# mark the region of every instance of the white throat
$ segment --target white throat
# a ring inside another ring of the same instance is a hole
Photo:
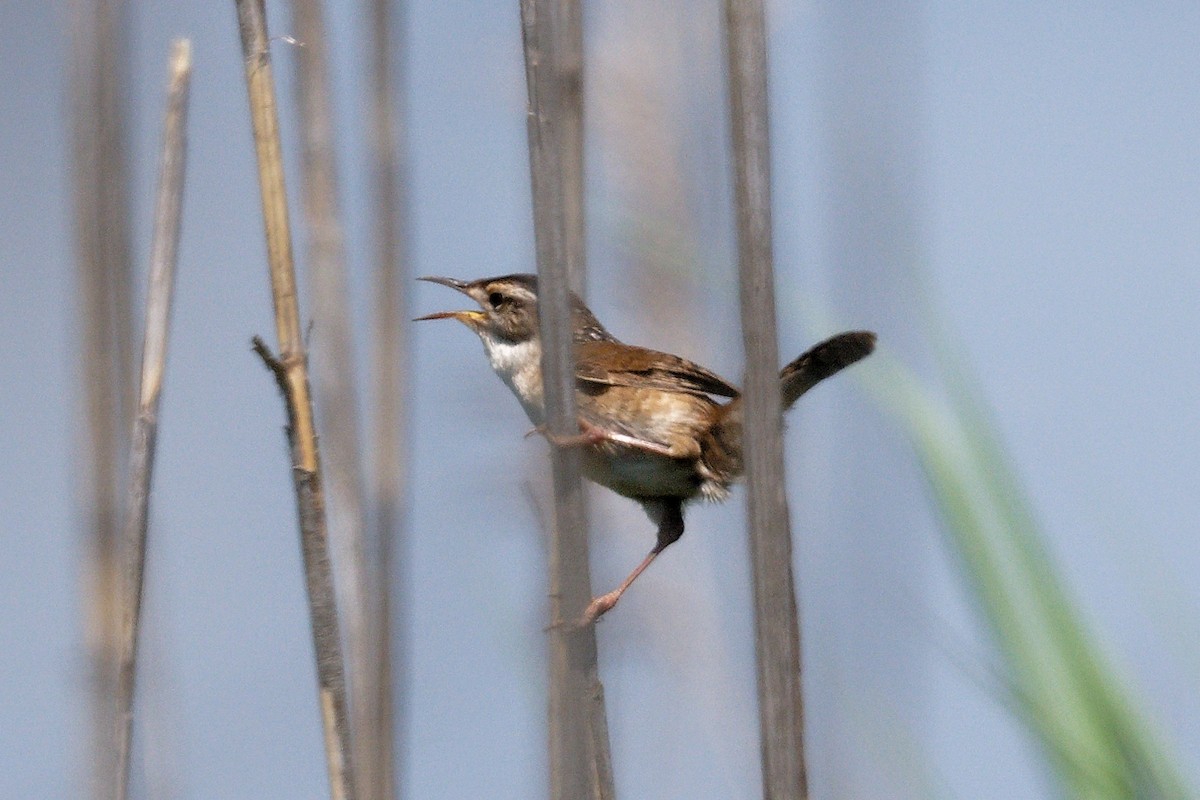
[[[542,399],[540,342],[535,338],[516,343],[495,338],[487,332],[481,332],[480,337],[490,364],[495,372],[517,397],[530,420],[537,426],[544,423],[544,411]]]

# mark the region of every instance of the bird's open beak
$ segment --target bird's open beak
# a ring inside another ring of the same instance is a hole
[[[473,326],[482,321],[483,315],[481,311],[465,310],[459,311],[449,311],[439,312],[414,318],[414,321],[422,321],[444,319],[455,319],[469,326]]]
[[[439,312],[415,318],[414,321],[420,321],[444,319],[455,319],[474,329],[484,321],[484,314],[478,310],[460,310]],[[466,282],[446,277],[426,276],[417,279],[446,286],[471,296],[470,285]]]
[[[452,288],[467,294],[469,285],[467,282],[447,277],[426,276],[417,278],[417,280],[434,283]]]

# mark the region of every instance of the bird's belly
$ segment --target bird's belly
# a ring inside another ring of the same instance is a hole
[[[612,448],[589,448],[584,457],[583,470],[586,477],[624,496],[633,498],[664,497],[690,498],[699,492],[699,482],[694,462],[689,459],[679,459],[620,447]]]

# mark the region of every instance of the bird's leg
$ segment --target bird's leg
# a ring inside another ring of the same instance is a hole
[[[681,537],[684,530],[681,501],[675,498],[660,501],[661,513],[655,546],[616,589],[592,599],[576,627],[584,627],[592,624],[615,606],[623,594],[662,551]]]
[[[592,624],[616,605],[622,595],[636,579],[650,564],[662,550],[656,545],[637,567],[631,572],[617,589],[592,599],[576,627],[585,627]]]
[[[606,430],[579,417],[580,434],[566,435],[550,433],[543,424],[533,428],[526,434],[526,438],[536,434],[541,435],[556,447],[574,447],[595,445],[605,442],[609,442],[639,449],[656,454],[668,456],[672,455],[670,448],[661,444],[620,433]]]

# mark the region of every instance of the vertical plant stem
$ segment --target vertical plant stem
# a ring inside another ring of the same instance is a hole
[[[570,435],[578,432],[569,297],[569,276],[576,272],[571,262],[582,260],[582,222],[573,223],[579,234],[573,251],[568,236],[567,208],[582,215],[582,199],[567,203],[562,132],[564,117],[564,40],[569,39],[568,22],[580,19],[567,0],[520,0],[529,103],[528,130],[538,274],[543,377],[548,429],[553,434]],[[613,791],[603,691],[598,679],[596,641],[593,627],[574,630],[568,623],[580,617],[591,596],[584,501],[579,472],[579,455],[576,449],[552,448],[550,457],[555,498],[549,560],[552,631],[550,643],[549,762],[550,797],[556,800],[613,797]],[[570,188],[581,192],[582,180]]]
[[[746,463],[750,552],[753,574],[757,672],[764,799],[769,800],[799,800],[808,796],[804,753],[800,642],[797,605],[792,566],[792,547],[783,471],[781,401],[779,389],[771,235],[769,139],[765,19],[762,0],[725,0],[740,281],[740,299],[746,362],[744,451]]]
[[[295,281],[274,87],[270,61],[263,0],[236,0],[259,174],[269,266],[280,357],[273,356],[261,339],[255,339],[255,350],[274,375],[288,408],[288,435],[315,652],[319,694],[331,795],[334,800],[351,800],[355,797],[348,727],[345,677],[325,520],[324,497]]]
[[[125,3],[120,0],[75,0],[72,10],[72,159],[74,240],[81,322],[80,378],[83,398],[84,430],[79,465],[84,532],[83,612],[88,678],[88,795],[98,798],[111,796],[116,758],[114,746],[116,673],[120,618],[117,544],[127,435],[131,414],[133,385],[131,344],[132,277],[130,264],[126,110],[123,96],[126,78]]]
[[[404,375],[408,372],[409,352],[404,321],[409,317],[402,287],[408,285],[412,273],[406,245],[407,201],[403,177],[401,97],[405,84],[394,77],[392,57],[402,64],[407,42],[402,32],[403,4],[385,0],[372,0],[369,40],[371,96],[370,180],[373,194],[375,263],[374,358],[375,385],[371,504],[374,553],[372,636],[373,650],[372,672],[375,694],[370,703],[376,735],[374,761],[379,771],[365,775],[364,797],[370,800],[390,800],[397,796],[396,733],[398,716],[393,659],[394,648],[405,653],[405,629],[393,622],[394,605],[392,591],[406,535],[400,508],[407,494],[408,433]]]
[[[122,800],[128,797],[135,681],[146,553],[150,491],[155,453],[158,413],[165,367],[179,237],[186,162],[186,126],[191,67],[190,42],[178,39],[173,45],[169,65],[168,96],[165,115],[147,297],[138,406],[131,439],[130,474],[121,551],[123,560],[122,622],[117,675],[117,756],[115,798]]]
[[[302,157],[303,172],[302,193],[314,328],[320,345],[312,361],[329,497],[329,524],[339,608],[344,621],[350,700],[351,739],[355,750],[356,784],[362,792],[375,781],[362,778],[377,771],[370,707],[374,693],[370,664],[370,637],[368,584],[365,540],[364,490],[355,371],[355,355],[350,320],[346,259],[336,156],[333,98],[328,54],[329,43],[322,0],[292,0],[295,34],[304,45],[297,49],[298,78],[296,88],[303,140]]]
[[[584,141],[584,89],[582,4],[580,0],[559,0],[559,29],[556,33],[556,79],[559,89],[560,119],[559,136],[561,156],[564,248],[567,254],[569,288],[583,296],[586,288],[585,227]]]

